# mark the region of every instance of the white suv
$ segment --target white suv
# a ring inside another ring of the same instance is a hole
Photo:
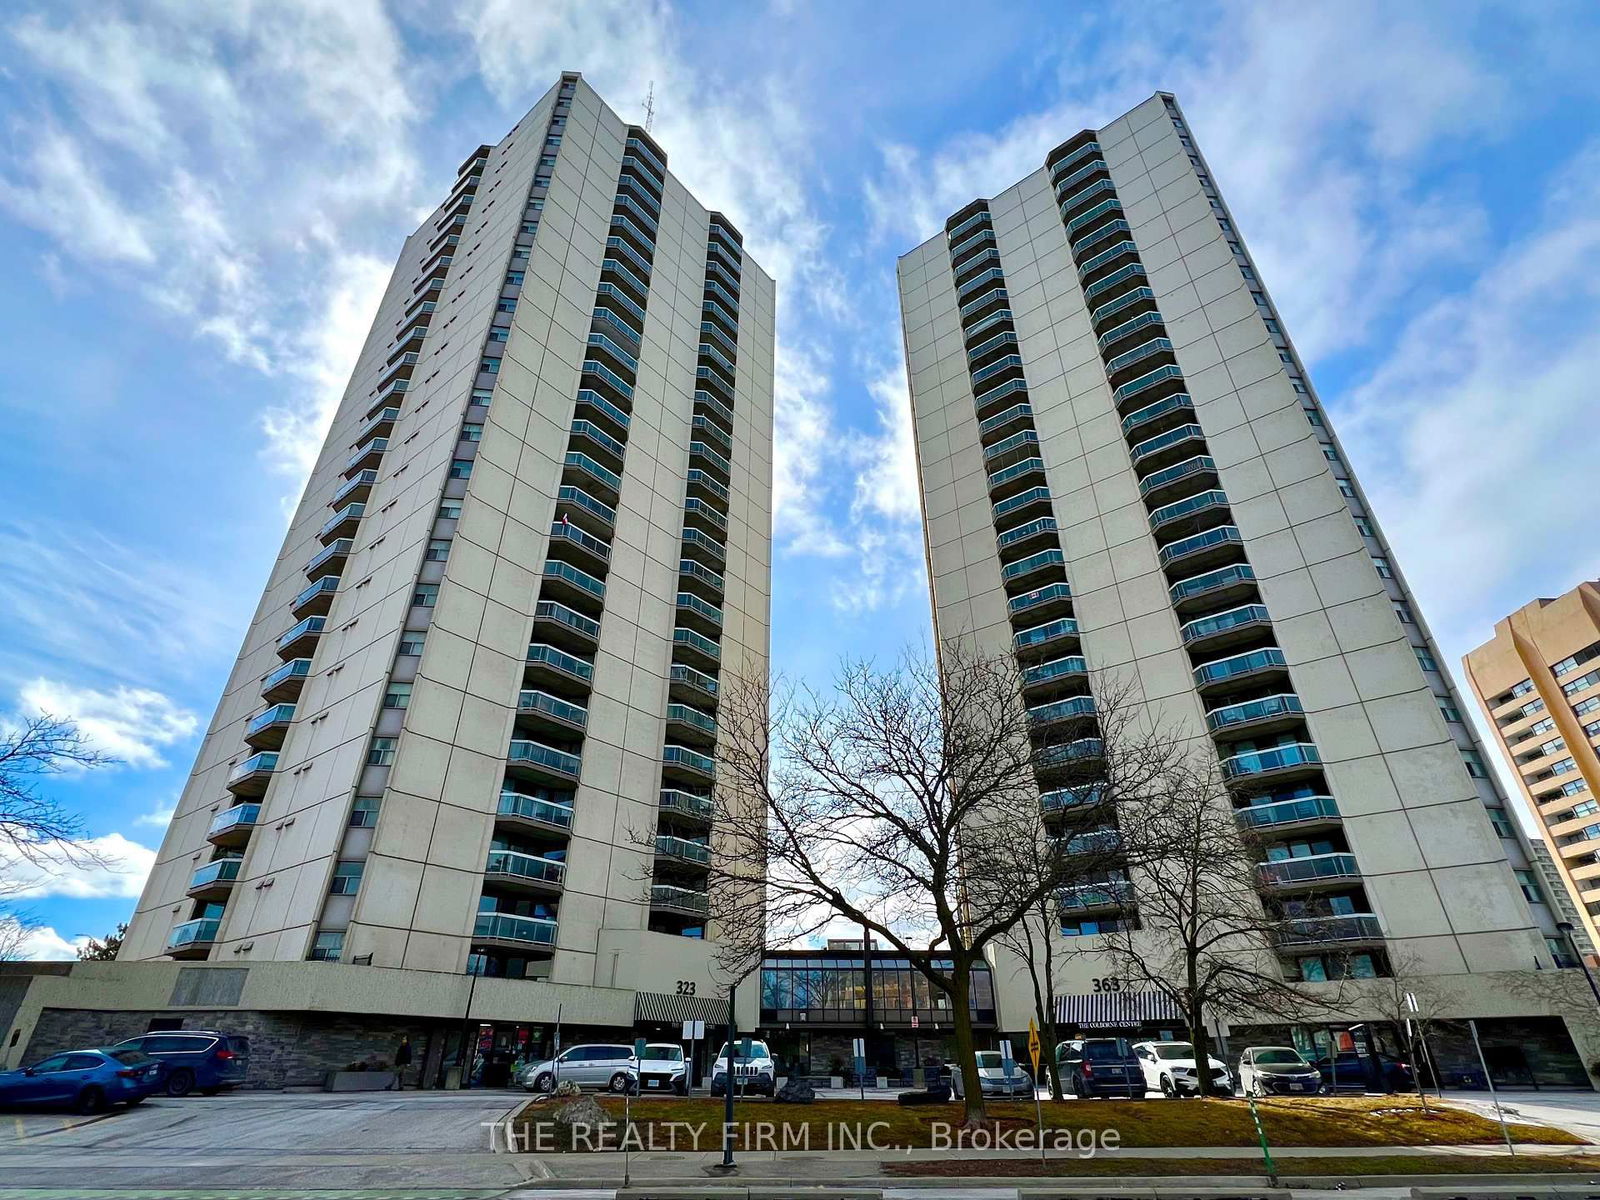
[[[1160,1091],[1166,1096],[1200,1092],[1192,1043],[1175,1041],[1146,1041],[1133,1044],[1132,1048],[1142,1070],[1147,1088]],[[1233,1094],[1233,1082],[1225,1064],[1214,1057],[1207,1057],[1215,1087],[1229,1095]]]
[[[660,1044],[651,1043],[646,1046],[644,1058],[639,1064],[639,1085],[642,1091],[660,1091],[669,1090],[681,1096],[688,1094],[688,1066],[682,1045],[664,1043]]]
[[[734,1070],[736,1095],[751,1092],[772,1096],[775,1092],[775,1065],[765,1041],[748,1039],[748,1056],[745,1052],[746,1038],[737,1042]],[[725,1042],[712,1066],[711,1095],[716,1096],[724,1094],[728,1086],[728,1047]]]

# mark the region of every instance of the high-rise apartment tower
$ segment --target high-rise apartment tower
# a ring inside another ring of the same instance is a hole
[[[1126,677],[1169,727],[1211,743],[1236,796],[1238,825],[1264,838],[1261,899],[1277,930],[1274,947],[1290,979],[1385,975],[1395,968],[1445,974],[1548,968],[1559,949],[1553,920],[1427,628],[1176,100],[1160,93],[1104,128],[1072,135],[1019,183],[953,213],[943,232],[901,258],[899,278],[936,632],[941,641],[964,636],[1021,660],[1030,710],[1041,730],[1094,713],[1096,677]],[[1138,920],[1137,879],[1118,873],[1062,897],[1060,931],[1070,941]],[[1062,959],[1059,995],[1089,994],[1107,965],[1092,955]],[[1097,790],[1067,791],[1041,778],[1045,812],[1098,801]],[[1097,752],[1092,735],[1055,752],[1075,760]]]
[[[706,880],[719,670],[765,671],[768,642],[774,288],[727,217],[702,207],[669,171],[667,151],[613,113],[577,75],[566,75],[500,143],[473,151],[444,203],[407,240],[130,926],[122,959],[325,960],[667,992],[708,958]]]

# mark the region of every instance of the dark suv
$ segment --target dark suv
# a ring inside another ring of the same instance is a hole
[[[1062,1042],[1057,1047],[1058,1066],[1065,1085],[1073,1095],[1079,1097],[1144,1099],[1146,1088],[1142,1067],[1129,1042],[1123,1038],[1092,1038]]]
[[[136,1049],[167,1065],[166,1093],[176,1098],[197,1090],[206,1096],[242,1084],[248,1075],[250,1048],[249,1039],[211,1030],[174,1030],[148,1033],[118,1043],[113,1049]]]

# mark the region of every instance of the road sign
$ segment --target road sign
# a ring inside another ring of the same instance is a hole
[[[914,1014],[911,1018],[910,1025],[913,1029],[919,1028],[919,1017]]]
[[[1001,1053],[1003,1074],[1008,1083],[1014,1077],[1015,1065],[1011,1043],[1009,1039],[1001,1040]]]
[[[704,1040],[705,1035],[705,1022],[701,1020],[687,1020],[682,1022],[682,1039],[688,1041]]]
[[[1039,1068],[1041,1044],[1037,1024],[1031,1017],[1028,1028],[1028,1048],[1035,1078],[1037,1078]]]
[[[637,1060],[643,1060],[646,1055],[647,1044],[645,1038],[637,1038],[634,1044],[634,1055]]]

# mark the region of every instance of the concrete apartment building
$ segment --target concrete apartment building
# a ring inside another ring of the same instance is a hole
[[[275,993],[322,997],[311,1005],[360,1012],[375,991],[362,972],[403,980],[416,1004],[392,997],[382,1011],[463,1013],[469,979],[519,981],[501,1008],[523,1022],[552,1021],[565,993],[567,1020],[700,1016],[718,993],[706,892],[719,672],[767,669],[775,288],[727,217],[703,207],[668,170],[668,150],[614,114],[576,74],[564,76],[502,141],[469,154],[448,197],[406,242],[127,932],[119,963],[274,965]]]
[[[1019,183],[951,214],[944,232],[901,257],[899,278],[935,624],[940,641],[970,635],[989,653],[1016,653],[1039,729],[1093,715],[1095,677],[1128,678],[1169,726],[1214,744],[1243,828],[1265,837],[1262,902],[1279,923],[1274,950],[1290,979],[1380,978],[1394,971],[1471,978],[1477,1016],[1548,1012],[1494,986],[1495,977],[1553,967],[1566,956],[1550,907],[1431,636],[1174,97],[1160,93],[1102,129],[1076,133]],[[1093,935],[1138,918],[1138,879],[1118,871],[1061,899],[1062,950],[1087,948]],[[1054,991],[1062,1019],[1147,1024],[1162,1015],[1127,998],[1120,1019],[1097,993],[1108,964],[1093,954],[1062,957]],[[1039,779],[1046,815],[1093,799]],[[1004,1013],[1018,974],[998,958],[995,984]],[[1566,1034],[1545,1018],[1553,1053]],[[1062,749],[1096,753],[1091,735]]]
[[[1572,919],[1580,949],[1591,952],[1600,937],[1595,918],[1600,911],[1600,766],[1596,745],[1600,738],[1600,584],[1586,581],[1559,597],[1537,599],[1496,623],[1494,637],[1463,657],[1465,672],[1481,708],[1518,783],[1521,798],[1550,848],[1549,872],[1574,899]]]

